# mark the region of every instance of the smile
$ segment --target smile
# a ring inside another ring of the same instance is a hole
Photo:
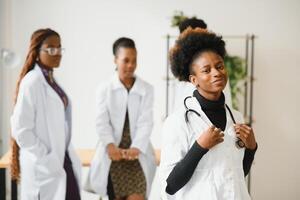
[[[224,81],[224,79],[218,79],[214,81],[212,82],[214,83],[223,83]]]

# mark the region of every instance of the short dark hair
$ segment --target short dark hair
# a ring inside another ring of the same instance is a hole
[[[197,19],[196,17],[191,17],[193,18],[188,18],[183,21],[179,24],[179,30],[181,34],[185,29],[188,29],[186,28],[190,27],[194,29],[195,28],[199,28],[206,29],[207,28],[207,24],[201,19]]]
[[[122,37],[118,39],[113,43],[113,55],[116,56],[118,49],[122,47],[128,48],[132,48],[135,49],[135,43],[132,39],[124,37]]]
[[[224,59],[226,54],[225,43],[221,36],[217,36],[214,32],[209,32],[205,29],[196,28],[194,29],[189,27],[182,33],[176,41],[175,45],[171,48],[170,53],[170,58],[171,70],[174,76],[181,81],[189,81],[189,76],[191,73],[191,65],[194,60],[198,57],[198,55],[206,51],[210,51],[214,52],[220,56]]]

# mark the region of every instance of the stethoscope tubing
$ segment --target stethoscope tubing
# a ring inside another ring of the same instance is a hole
[[[184,102],[185,110],[186,108],[185,115],[185,122],[188,123],[189,123],[188,115],[190,111],[191,112],[195,114],[199,117],[201,118],[201,117],[200,113],[193,109],[188,108],[187,104],[186,103],[187,99],[192,98],[192,96],[187,96],[186,98],[185,96]],[[236,143],[236,147],[239,148],[244,148],[245,146],[244,142],[239,138],[237,138]],[[235,119],[231,110],[227,104],[225,104],[226,109],[228,110],[232,120],[235,125],[236,123]]]

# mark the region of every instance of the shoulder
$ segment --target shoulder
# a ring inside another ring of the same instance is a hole
[[[184,128],[186,126],[185,119],[185,111],[184,106],[179,106],[176,110],[165,119],[164,123],[164,127],[175,129],[179,130],[180,129]]]
[[[166,147],[162,149],[166,149],[170,148],[171,151],[174,151],[174,146],[178,145],[182,147],[182,145],[184,146],[188,146],[188,137],[189,133],[187,125],[185,121],[184,113],[182,109],[178,109],[166,118],[163,124],[162,133],[162,145],[166,146]]]
[[[140,88],[142,88],[149,92],[149,91],[153,91],[154,90],[153,85],[152,85],[148,82],[142,79],[138,76],[136,76],[136,80]]]
[[[39,73],[38,74],[37,70],[32,70],[28,72],[23,78],[20,84],[20,89],[23,89],[28,88],[32,89],[40,87],[42,84],[42,80],[43,76],[42,78]]]
[[[105,94],[107,91],[112,90],[113,85],[112,80],[108,80],[110,81],[103,82],[99,84],[98,85],[96,91],[97,96],[100,95]]]

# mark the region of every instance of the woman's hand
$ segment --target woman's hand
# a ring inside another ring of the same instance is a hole
[[[121,149],[115,146],[115,144],[111,143],[107,145],[107,151],[109,156],[112,161],[119,161],[123,158],[122,157]]]
[[[134,160],[138,159],[138,157],[140,153],[139,149],[135,148],[131,148],[129,149],[123,149],[122,152],[122,158],[126,160]]]
[[[202,148],[209,149],[220,143],[224,141],[223,136],[224,138],[224,134],[221,130],[221,129],[214,127],[216,126],[210,126],[197,140],[197,142]]]
[[[256,142],[253,130],[252,128],[244,124],[236,124],[235,126],[234,124],[235,131],[237,135],[237,137],[241,139],[244,143],[246,148],[254,150],[256,147]]]

